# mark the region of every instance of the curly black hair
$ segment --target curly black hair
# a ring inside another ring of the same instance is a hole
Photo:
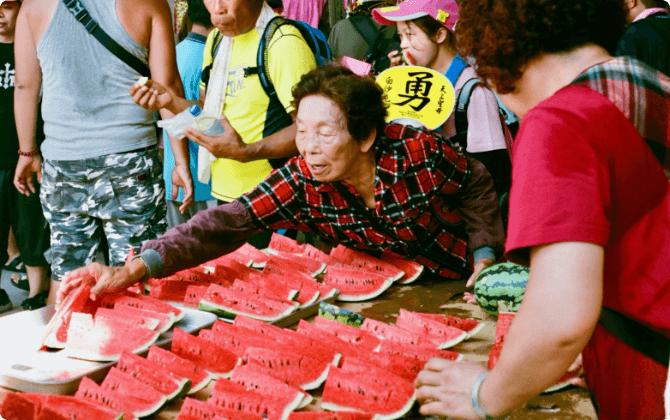
[[[356,141],[362,141],[368,138],[373,129],[376,129],[377,135],[383,135],[385,128],[385,119],[387,115],[387,108],[383,100],[383,89],[370,77],[363,77],[356,75],[346,67],[334,65],[317,68],[302,76],[300,80],[293,88],[293,107],[297,109],[302,99],[311,95],[321,95],[334,101],[339,107],[346,119],[348,132]]]
[[[515,83],[522,75],[524,67],[528,62],[544,54],[568,52],[588,44],[597,44],[614,55],[619,40],[625,31],[627,10],[623,0],[467,0],[461,3],[459,21],[456,27],[457,47],[462,55],[473,58],[476,64],[476,71],[481,78],[490,82],[500,94],[513,92]]]

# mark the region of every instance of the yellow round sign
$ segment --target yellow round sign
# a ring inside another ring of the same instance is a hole
[[[429,68],[414,66],[398,66],[386,70],[377,77],[376,81],[382,88],[384,92],[384,99],[388,107],[388,114],[387,121],[400,120],[415,120],[432,130],[441,126],[448,118],[454,109],[455,95],[453,86],[445,76]]]

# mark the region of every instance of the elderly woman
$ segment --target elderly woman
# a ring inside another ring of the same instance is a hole
[[[294,104],[298,109],[296,145],[300,153],[249,193],[232,202],[201,213],[186,224],[176,227],[157,240],[146,242],[139,258],[120,268],[90,265],[68,275],[62,296],[77,285],[77,277],[88,271],[96,272],[99,280],[92,294],[124,287],[146,277],[162,277],[234,251],[253,234],[263,230],[290,228],[313,233],[348,246],[370,250],[393,249],[426,265],[431,271],[444,278],[457,278],[472,273],[474,260],[474,275],[484,267],[493,263],[504,239],[504,232],[491,177],[481,163],[466,158],[455,150],[447,140],[422,130],[385,123],[386,110],[382,97],[382,90],[372,79],[359,77],[343,67],[323,67],[305,75],[293,90]]]
[[[513,150],[513,170],[507,250],[509,259],[530,264],[530,274],[524,300],[508,333],[498,364],[490,373],[478,365],[432,360],[417,379],[417,399],[423,403],[422,412],[460,418],[489,418],[500,416],[557,381],[581,351],[589,387],[600,419],[667,419],[663,404],[663,391],[668,372],[670,324],[670,185],[664,173],[670,141],[670,79],[633,59],[612,57],[626,22],[625,0],[464,0],[457,29],[461,54],[475,58],[478,75],[489,82],[507,105],[523,119]]]

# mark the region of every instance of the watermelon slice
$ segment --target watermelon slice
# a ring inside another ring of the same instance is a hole
[[[232,319],[241,314],[265,321],[272,322],[283,318],[296,310],[296,306],[289,304],[264,298],[262,296],[250,293],[246,293],[224,288],[217,285],[210,285],[208,290],[199,303],[199,309],[213,313],[220,317]]]
[[[413,382],[404,380],[400,377],[371,364],[363,362],[354,358],[345,357],[342,364],[341,370],[347,372],[360,375],[368,378],[380,386],[385,389],[392,389],[397,392],[410,397],[414,394],[414,386]]]
[[[136,419],[136,415],[134,411],[128,404],[113,393],[105,391],[96,383],[88,377],[83,377],[81,381],[75,396],[77,398],[91,402],[97,405],[104,406],[116,411],[123,412],[124,416],[123,419],[126,420]]]
[[[55,411],[49,407],[43,407],[38,413],[35,418],[37,420],[68,420],[71,418],[66,415]]]
[[[457,328],[449,326],[443,323],[426,318],[414,312],[405,310],[401,308],[396,323],[397,327],[410,331],[423,333],[433,340],[436,341],[441,349],[449,348],[461,342],[468,336],[466,332]]]
[[[199,367],[191,361],[180,357],[166,350],[156,346],[151,346],[148,354],[147,359],[172,372],[177,376],[182,376],[188,378],[191,382],[191,388],[188,394],[193,394],[207,386],[214,377],[210,373]]]
[[[95,320],[101,319],[114,320],[121,322],[124,322],[130,325],[138,326],[154,330],[157,328],[160,322],[159,319],[147,316],[137,316],[124,312],[117,311],[106,308],[98,308],[95,313]]]
[[[392,281],[398,281],[406,274],[400,269],[389,263],[385,262],[366,253],[350,249],[343,245],[339,245],[330,251],[330,256],[342,264],[371,271],[380,275],[383,277]]]
[[[162,279],[161,281],[152,285],[149,296],[155,299],[164,301],[183,302],[186,296],[187,288],[194,285],[199,286],[208,286],[210,283],[203,281],[187,281],[168,279]],[[219,280],[223,283],[222,279]]]
[[[283,235],[273,232],[271,238],[267,251],[272,254],[276,254],[281,251],[296,254],[302,254],[304,249],[304,245],[300,245],[293,239]]]
[[[437,349],[438,347],[436,342],[427,338],[423,335],[408,331],[383,322],[374,320],[370,318],[366,318],[361,325],[361,329],[363,330],[392,341],[407,344]]]
[[[155,329],[157,332],[162,334],[170,329],[174,323],[175,318],[173,314],[168,312],[169,313],[158,312],[151,310],[140,309],[119,303],[114,305],[114,311],[123,314],[135,317],[146,317],[158,319],[159,323]]]
[[[123,372],[116,367],[112,367],[101,384],[100,388],[108,392],[125,403],[137,417],[146,417],[158,411],[167,401],[167,397],[155,389],[129,374]]]
[[[263,290],[284,300],[288,300],[292,301],[296,300],[299,292],[298,288],[291,287],[282,282],[274,281],[271,278],[259,275],[254,275],[245,279],[247,283],[256,286],[261,290]]]
[[[343,340],[333,335],[326,332],[322,329],[304,320],[299,320],[297,333],[305,336],[322,345],[337,349],[337,350],[342,356],[361,357],[371,352],[362,348],[358,347]]]
[[[457,328],[466,332],[468,339],[480,332],[486,323],[472,319],[466,319],[454,316],[444,315],[440,314],[420,313],[415,313],[421,316],[444,324],[448,326]]]
[[[292,386],[307,390],[317,389],[324,382],[331,364],[327,362],[303,355],[289,351],[285,349],[272,349],[249,347],[245,353],[245,361],[251,360],[267,368],[266,372]]]
[[[277,258],[276,258],[269,262],[263,269],[263,273],[272,273],[277,274],[281,276],[288,276],[313,282],[314,280],[313,276],[309,272],[301,271],[298,266],[294,266],[291,264]]]
[[[279,404],[294,407],[292,410],[302,408],[308,405],[313,401],[313,397],[300,389],[291,386],[280,380],[268,375],[261,365],[253,364],[239,365],[233,370],[230,380],[243,386],[247,389],[256,391],[264,395],[269,396],[276,400]]]
[[[305,244],[304,251],[303,249],[302,256],[304,257],[313,259],[324,263],[328,265],[331,264],[332,259],[329,255],[322,251],[316,248],[310,244]]]
[[[107,420],[120,420],[124,418],[123,412],[115,410],[84,400],[70,396],[36,394],[32,394],[41,399],[42,408],[37,418],[47,420],[58,420],[58,417],[49,415],[48,409],[67,419],[84,419]]]
[[[271,288],[277,284],[268,284],[268,288],[262,286],[251,282],[243,281],[239,279],[235,281],[230,289],[246,293],[260,295],[268,299],[273,300],[294,306],[299,306],[300,304],[290,299],[286,299],[280,296],[279,293],[290,296],[296,297],[298,292],[280,284],[277,288]],[[292,295],[288,293],[293,292]]]
[[[347,372],[332,366],[328,375],[323,391],[321,407],[330,410],[357,410],[376,414],[376,419],[385,420],[397,419],[409,412],[415,401],[415,396],[404,393],[407,383],[400,378],[386,386],[379,384],[372,375]],[[391,380],[390,376],[384,378],[386,382]]]
[[[315,277],[320,274],[325,270],[326,266],[325,264],[308,258],[304,258],[300,256],[284,253],[284,254],[271,255],[266,263],[267,271],[273,271],[273,267],[277,266],[284,267],[288,267],[306,274],[311,277]]]
[[[394,266],[404,272],[404,275],[398,281],[399,284],[410,284],[420,278],[424,271],[424,266],[412,260],[404,258],[399,255],[389,251],[382,251],[381,260]]]
[[[160,392],[170,401],[185,396],[191,388],[191,380],[183,376],[177,375],[171,372],[165,368],[147,359],[128,352],[123,352],[118,362],[117,367],[121,371],[130,375]]]
[[[314,281],[310,278],[306,279],[302,277],[294,277],[289,274],[281,275],[264,271],[263,276],[267,281],[280,284],[290,288],[298,290],[298,294],[295,300],[299,303],[301,308],[311,305],[321,297],[321,293],[319,289],[320,284]]]
[[[235,366],[240,362],[240,358],[235,354],[208,341],[202,339],[186,332],[178,328],[174,329],[171,351],[175,354],[185,359],[190,360],[197,365],[202,367],[209,372],[220,377],[229,377]]]
[[[42,339],[42,344],[49,348],[56,348],[61,349],[65,347],[67,339],[68,330],[72,313],[79,312],[93,314],[97,308],[93,301],[90,300],[90,286],[87,284],[94,284],[95,280],[91,277],[82,281],[84,285],[71,292],[61,304],[58,309],[49,322]]]
[[[272,347],[275,341],[265,335],[246,329],[229,325],[232,330],[227,329],[215,330],[200,330],[197,336],[227,350],[235,354],[239,357],[243,357],[247,347]],[[215,322],[223,322],[218,320]]]
[[[137,353],[145,350],[159,338],[159,332],[147,328],[130,325],[126,323],[104,318],[94,320],[90,314],[74,312],[71,317],[68,332],[68,339],[65,349],[68,357],[94,361],[116,361],[124,350]]]
[[[101,307],[111,308],[115,308],[117,304],[128,306],[134,308],[164,313],[171,313],[174,317],[174,321],[175,323],[179,321],[184,317],[185,313],[179,309],[171,305],[148,296],[138,295],[119,294],[115,295],[107,295],[102,298],[101,303]]]
[[[410,344],[406,344],[389,340],[383,340],[380,345],[379,352],[382,353],[394,354],[413,358],[419,361],[422,367],[429,360],[435,357],[455,361],[459,361],[463,359],[463,355],[459,353],[452,351],[419,346]]]
[[[374,335],[358,328],[319,316],[314,318],[314,325],[333,335],[342,340],[357,346],[363,349],[371,351],[378,351],[381,344],[381,339]]]
[[[241,420],[263,420],[263,417],[255,414],[247,413],[237,410],[226,409],[209,403],[190,398],[185,398],[184,402],[181,408],[179,416],[176,420],[226,420],[230,419]]]
[[[340,294],[337,299],[343,301],[363,301],[372,299],[378,296],[388,289],[394,282],[382,276],[369,271],[342,267],[338,266],[329,266],[328,271],[323,279],[324,284],[328,285],[340,291]]]
[[[302,412],[292,412],[288,420],[374,420],[374,414],[363,413],[359,412],[340,412],[318,411],[306,411]]]
[[[39,402],[27,397],[23,393],[7,392],[4,397],[0,406],[0,417],[5,419],[26,420],[33,420],[41,407]]]
[[[369,352],[353,358],[365,363],[375,366],[413,383],[425,364],[418,363],[416,359],[402,355],[386,353],[379,353]],[[351,355],[344,358],[352,359]]]
[[[286,420],[291,412],[293,408],[290,406],[281,405],[272,398],[252,390],[248,390],[243,386],[226,379],[217,380],[211,396],[207,401],[222,408],[233,409],[252,414],[259,415],[270,420]]]
[[[184,305],[197,308],[201,299],[205,294],[209,286],[201,286],[191,285],[187,287],[186,292],[184,299]]]
[[[255,268],[263,268],[270,257],[249,243],[246,243],[233,252],[227,255],[234,259],[243,264],[247,264],[250,258],[251,262],[252,260],[251,266]]]

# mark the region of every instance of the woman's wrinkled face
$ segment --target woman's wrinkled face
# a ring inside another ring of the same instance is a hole
[[[362,153],[362,145],[349,134],[345,116],[336,103],[329,98],[319,95],[311,95],[303,98],[300,102],[296,120],[297,126],[296,145],[315,179],[322,182],[332,182],[346,179],[350,175],[355,172],[355,165]]]
[[[412,22],[399,21],[397,25],[401,41],[400,46],[404,53],[409,52],[411,56],[414,60],[417,66],[428,67],[433,63],[437,56],[439,46],[420,28]]]

